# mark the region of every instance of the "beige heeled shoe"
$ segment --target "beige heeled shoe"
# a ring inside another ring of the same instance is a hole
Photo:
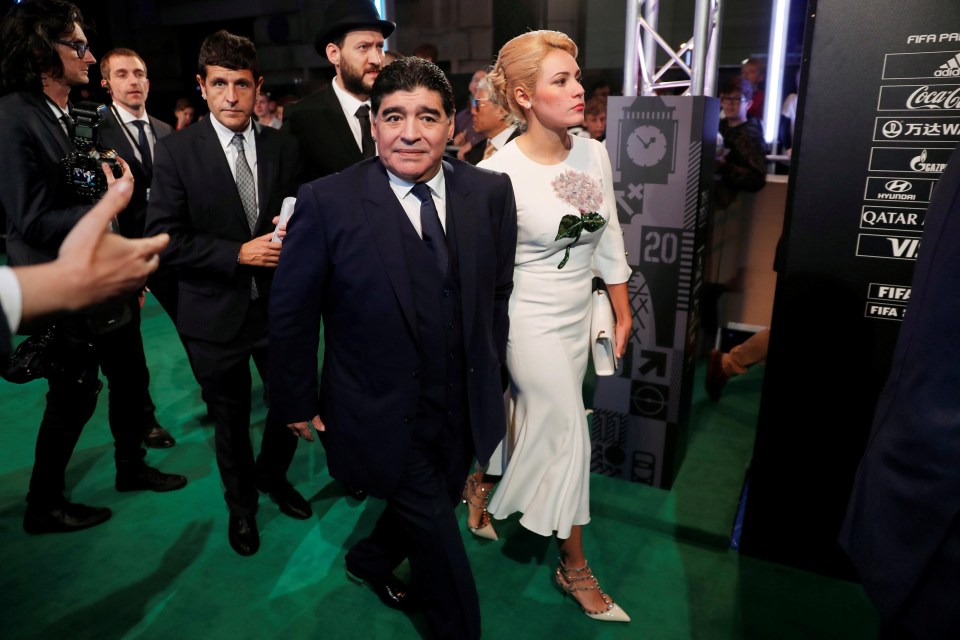
[[[595,620],[614,622],[630,622],[630,617],[605,593],[600,589],[599,584],[587,563],[582,568],[568,568],[561,559],[555,573],[555,582],[565,595],[569,595],[576,601],[576,592],[581,591],[597,590],[608,607],[604,611],[590,611],[577,602],[584,614]]]
[[[494,541],[498,540],[498,536],[492,524],[487,507],[490,491],[482,486],[479,478],[482,478],[482,471],[468,476],[464,489],[462,502],[468,506],[468,512],[467,523],[471,533],[481,538]],[[470,525],[470,515],[475,509],[481,512],[479,524],[476,528]]]

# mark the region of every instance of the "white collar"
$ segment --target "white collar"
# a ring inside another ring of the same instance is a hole
[[[416,183],[407,181],[395,175],[387,168],[386,173],[393,189],[402,199],[409,195]],[[442,165],[436,175],[425,183],[431,190],[433,196],[445,201],[445,181],[443,168]]]
[[[508,141],[509,138],[516,129],[516,125],[511,125],[490,139],[490,140],[494,147],[498,150],[504,146]]]
[[[150,123],[148,115],[145,109],[142,116],[138,117],[133,115],[121,105],[113,101],[114,110],[117,115],[118,113],[122,124],[128,124],[135,121],[143,121],[149,125]]]
[[[360,106],[365,105],[370,106],[370,101],[360,101],[354,96],[343,89],[339,85],[335,77],[331,82],[336,96],[345,114],[349,117],[354,117]]]
[[[254,126],[252,117],[248,122],[248,126],[243,132],[236,132],[230,129],[221,123],[217,119],[212,113],[208,116],[222,146],[226,149],[231,142],[235,134],[239,133],[243,134],[245,147],[248,147],[254,143]]]

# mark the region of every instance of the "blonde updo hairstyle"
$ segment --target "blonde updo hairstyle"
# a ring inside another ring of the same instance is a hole
[[[539,30],[525,33],[512,39],[501,48],[496,62],[487,79],[493,91],[492,97],[512,114],[517,121],[526,123],[526,116],[516,97],[516,89],[521,88],[529,96],[533,96],[535,87],[540,75],[544,58],[555,50],[565,51],[576,59],[578,50],[576,44],[565,33],[549,30]]]

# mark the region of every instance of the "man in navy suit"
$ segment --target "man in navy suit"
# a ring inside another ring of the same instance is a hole
[[[933,193],[925,218],[923,244],[914,274],[909,305],[896,345],[890,375],[877,405],[870,440],[858,471],[839,542],[856,566],[866,592],[881,613],[881,638],[952,639],[960,638],[960,608],[956,607],[960,584],[960,391],[960,286],[960,146],[954,152]]]
[[[255,464],[250,436],[251,380],[249,365],[251,357],[265,383],[267,364],[267,303],[281,245],[270,241],[283,198],[294,193],[298,161],[297,142],[273,129],[260,127],[252,121],[254,102],[264,80],[257,72],[256,48],[249,39],[221,31],[206,38],[200,50],[197,81],[210,110],[210,118],[158,141],[146,223],[147,233],[169,232],[171,245],[162,256],[161,266],[177,270],[178,299],[175,323],[216,426],[216,454],[229,510],[228,540],[238,555],[256,554],[260,543],[256,520],[258,489],[270,493],[284,514],[303,520],[311,515],[311,506],[286,479],[298,439],[268,414],[261,450]]]
[[[134,192],[129,205],[117,218],[120,233],[129,238],[143,238],[145,218],[153,172],[153,151],[156,141],[172,133],[172,127],[147,114],[146,105],[149,89],[146,64],[136,52],[130,49],[118,48],[107,52],[100,60],[101,85],[111,96],[112,102],[109,112],[98,128],[99,140],[104,147],[114,150],[129,165],[134,178]],[[155,406],[147,388],[143,419],[143,439],[146,446],[156,448],[168,448],[175,444],[174,438],[158,422],[155,415]],[[151,284],[151,289],[158,298],[162,298],[162,280]],[[140,315],[138,307],[134,312],[133,324],[140,325]]]
[[[299,436],[312,441],[311,426],[322,434],[331,475],[388,502],[371,535],[355,545],[346,556],[348,575],[369,585],[387,605],[411,609],[414,597],[425,608],[432,637],[477,638],[480,633],[478,597],[454,512],[473,455],[485,464],[505,431],[501,370],[504,361],[517,228],[515,203],[509,178],[456,161],[443,162],[444,148],[453,131],[454,101],[451,86],[438,66],[418,58],[404,58],[384,68],[371,90],[373,129],[380,155],[301,187],[276,276],[271,303],[271,397],[278,414]],[[404,558],[409,558],[413,580],[411,597],[392,573]],[[321,319],[324,325],[324,363],[319,381],[316,357]]]

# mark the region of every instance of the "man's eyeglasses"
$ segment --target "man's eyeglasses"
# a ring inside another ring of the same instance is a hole
[[[76,52],[78,58],[82,59],[90,48],[89,42],[87,42],[76,40],[72,41],[60,40],[55,40],[54,43],[70,47]]]
[[[471,104],[473,108],[479,108],[479,103],[488,102],[492,102],[492,100],[488,99],[480,99],[473,97],[471,99]]]
[[[719,102],[726,104],[735,104],[745,102],[748,100],[745,97],[742,96],[738,97],[721,97]]]

